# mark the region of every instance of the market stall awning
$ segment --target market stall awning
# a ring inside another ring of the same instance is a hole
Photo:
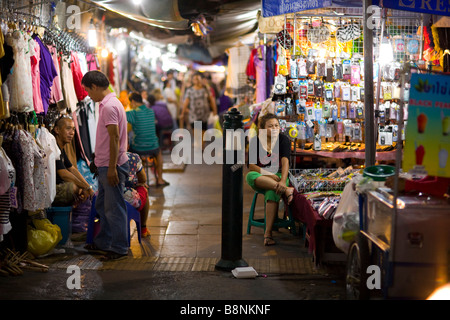
[[[122,15],[127,18],[148,24],[153,26],[176,30],[185,30],[189,28],[189,20],[182,17],[178,9],[178,0],[166,0],[162,1],[154,0],[141,1],[140,3],[134,5],[132,1],[114,0],[94,0],[93,2],[109,10]]]
[[[226,49],[232,46],[242,38],[258,29],[257,13],[261,8],[261,0],[227,0],[223,1],[211,0],[192,0],[188,1],[180,0],[150,0],[142,1],[138,4],[133,4],[133,1],[109,0],[93,0],[92,2],[108,10],[105,22],[109,25],[115,27],[125,27],[141,33],[150,40],[167,44],[172,43],[178,45],[183,45],[183,53],[189,57],[192,52],[192,60],[199,57],[204,57],[203,62],[209,61],[223,55]],[[204,37],[195,36],[192,30],[192,23],[204,17],[210,30]]]

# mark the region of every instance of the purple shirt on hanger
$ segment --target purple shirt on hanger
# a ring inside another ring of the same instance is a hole
[[[51,54],[46,46],[42,42],[39,37],[35,36],[34,39],[39,45],[41,50],[40,49],[41,55],[41,59],[39,63],[40,77],[40,82],[41,96],[44,109],[44,114],[46,114],[49,106],[49,102],[51,94],[51,88],[53,84],[54,79],[58,74],[55,67]]]

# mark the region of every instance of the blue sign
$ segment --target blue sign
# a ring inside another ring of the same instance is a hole
[[[331,0],[262,0],[262,16],[267,17],[288,14],[286,13],[291,13],[320,8],[329,7],[333,4]]]
[[[381,7],[399,10],[417,12],[437,15],[446,16],[450,16],[450,1],[440,0],[429,1],[427,0],[373,0],[373,4]]]

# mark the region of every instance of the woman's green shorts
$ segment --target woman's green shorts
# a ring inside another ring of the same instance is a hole
[[[281,196],[277,194],[274,190],[266,190],[258,188],[255,185],[255,181],[258,177],[262,176],[262,174],[255,171],[250,171],[246,176],[246,181],[252,189],[263,194],[265,198],[265,202],[270,201],[279,202],[281,198]],[[289,186],[289,179],[287,179],[286,182],[286,186]],[[277,176],[281,178],[281,173],[276,173]]]

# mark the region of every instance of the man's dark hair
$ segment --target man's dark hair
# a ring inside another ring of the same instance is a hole
[[[96,85],[98,87],[104,88],[108,88],[110,84],[110,83],[107,77],[102,72],[97,70],[87,72],[82,79],[81,84],[88,88],[92,88],[92,85]]]
[[[149,94],[147,100],[150,106],[153,106],[155,104],[156,100],[155,96],[151,94]]]
[[[130,94],[129,99],[130,101],[134,101],[139,103],[143,103],[143,99],[141,94],[134,92]]]

